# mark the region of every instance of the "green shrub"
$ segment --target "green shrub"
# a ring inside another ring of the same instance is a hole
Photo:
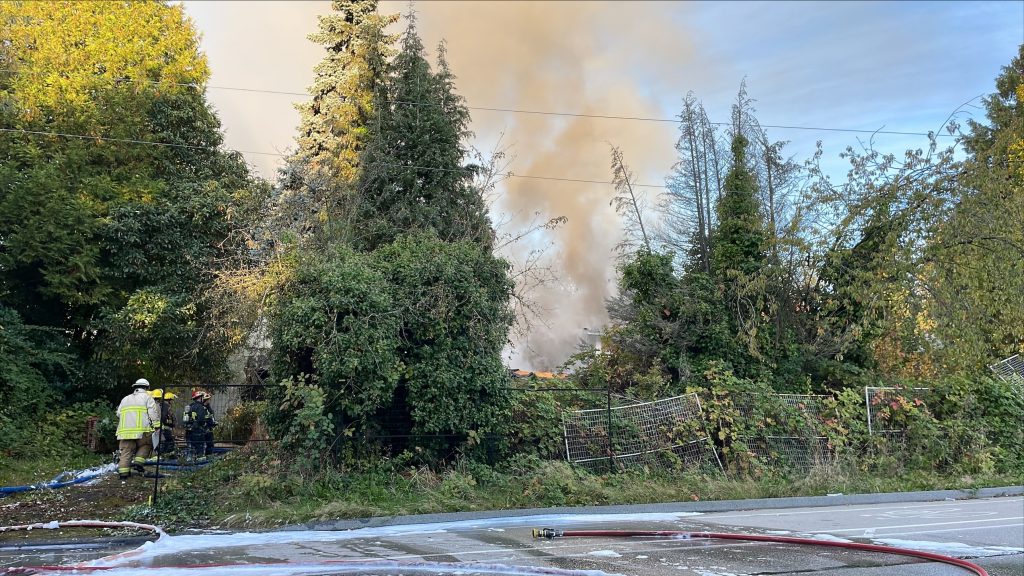
[[[229,409],[220,421],[215,429],[215,433],[218,439],[241,441],[246,441],[251,437],[256,426],[268,409],[268,403],[264,401],[241,403]]]
[[[281,444],[285,451],[292,454],[296,465],[303,471],[313,471],[323,466],[323,460],[334,437],[334,425],[330,415],[326,410],[325,392],[314,383],[314,378],[301,375],[293,379],[284,380],[281,384],[284,390],[284,398],[279,407],[285,427],[281,437]]]

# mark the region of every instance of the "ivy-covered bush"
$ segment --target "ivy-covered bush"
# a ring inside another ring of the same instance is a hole
[[[392,286],[395,312],[400,322],[398,351],[404,368],[399,385],[406,388],[410,432],[414,434],[454,434],[483,433],[493,430],[508,402],[507,373],[500,356],[513,318],[509,306],[512,285],[507,275],[509,264],[472,242],[446,242],[431,233],[403,237],[374,253],[375,259]]]
[[[446,455],[466,444],[477,444],[503,424],[508,408],[507,375],[500,356],[512,318],[508,305],[511,288],[506,263],[473,242],[445,242],[430,233],[404,236],[370,254],[339,247],[324,255],[309,256],[298,264],[295,276],[282,295],[272,321],[272,370],[275,380],[289,383],[298,395],[299,386],[313,387],[322,394],[322,417],[332,422],[330,433],[323,427],[307,433],[357,438],[374,437],[398,452],[409,449],[429,461]],[[271,426],[290,441],[297,412],[282,410],[269,416]],[[305,449],[333,445],[340,449],[344,443],[303,438]],[[270,402],[282,403],[281,394]]]

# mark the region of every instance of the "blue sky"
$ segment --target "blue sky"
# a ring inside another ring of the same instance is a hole
[[[458,88],[471,106],[593,114],[673,118],[688,90],[704,102],[713,120],[726,121],[738,87],[744,76],[762,124],[925,132],[936,129],[963,102],[993,90],[995,78],[1024,42],[1024,2],[428,2],[418,3],[419,31],[429,49],[445,37]],[[511,361],[523,367],[549,369],[573,349],[583,328],[603,324],[605,299],[614,292],[615,272],[611,250],[618,238],[618,221],[607,205],[612,193],[610,186],[550,182],[512,178],[499,187],[502,198],[493,211],[513,215],[510,232],[529,215],[568,216],[570,222],[559,231],[513,250],[510,257],[550,241],[549,259],[561,281],[538,292],[536,299],[550,311],[521,342]],[[675,127],[669,123],[540,116],[473,110],[475,144],[488,151],[500,141],[513,160],[508,168],[517,174],[608,180],[608,142],[619,145],[642,183],[662,183],[674,160]],[[211,85],[302,92],[323,52],[304,37],[316,28],[316,15],[329,12],[330,2],[242,2],[185,2],[201,33],[213,73]],[[229,147],[279,153],[291,147],[298,118],[291,104],[300,97],[210,89],[210,98],[221,113]],[[820,138],[826,153],[824,165],[836,180],[846,173],[838,153],[866,136],[847,133],[769,129],[772,139],[791,141],[786,151],[800,161],[809,156]],[[926,138],[879,135],[876,147],[893,152],[927,145]],[[276,157],[248,155],[264,176],[273,177]],[[382,2],[382,12],[405,12],[406,2]]]
[[[696,19],[699,29],[716,30],[728,21],[734,34],[706,34],[704,47],[709,58],[723,66],[722,81],[708,88],[707,103],[726,101],[736,77],[746,75],[763,122],[775,124],[914,131],[936,130],[959,105],[993,89],[993,81],[1002,66],[1006,66],[1024,39],[1024,2],[955,2],[793,3],[748,3],[698,4]],[[854,135],[772,130],[776,138],[794,140],[792,148],[805,150],[810,142],[820,137],[830,150],[856,142]],[[879,144],[901,148],[923,145],[915,138],[880,137]]]

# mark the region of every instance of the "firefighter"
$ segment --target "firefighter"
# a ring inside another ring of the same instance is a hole
[[[154,438],[153,431],[160,429],[160,409],[148,390],[150,385],[147,379],[140,378],[133,385],[133,392],[123,398],[117,410],[118,424],[116,435],[120,452],[118,467],[119,478],[123,481],[128,479],[133,468],[140,475],[144,474],[143,463],[153,447],[159,443],[159,435]]]
[[[183,422],[186,432],[186,438],[190,450],[195,460],[200,461],[206,461],[206,433],[210,416],[206,406],[203,400],[207,393],[201,390],[197,390],[192,393],[192,401],[185,410],[183,417]]]
[[[176,422],[171,401],[176,400],[176,395],[170,392],[166,392],[162,389],[152,390],[152,396],[158,402],[161,412],[161,436],[157,452],[163,456],[173,457],[176,449],[173,433]]]
[[[203,405],[207,411],[207,416],[205,432],[205,456],[212,458],[214,451],[214,434],[213,429],[217,426],[218,422],[216,421],[214,412],[210,404],[212,396],[209,392],[204,392],[203,400]]]

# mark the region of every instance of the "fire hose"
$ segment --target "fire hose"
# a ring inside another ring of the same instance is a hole
[[[645,530],[560,530],[551,528],[533,529],[532,537],[549,539],[565,537],[663,537],[675,539],[716,539],[819,546],[905,556],[948,564],[969,570],[978,576],[989,576],[983,568],[969,561],[949,556],[911,549],[854,542],[841,542],[798,537],[670,530],[653,531]],[[54,529],[77,527],[104,528],[131,528],[148,531],[161,538],[167,536],[159,527],[132,522],[78,521],[40,523],[0,527],[0,533],[19,530]],[[3,570],[0,574],[29,574],[39,571],[59,572],[68,571],[92,572],[115,569],[115,566],[87,566],[79,564],[70,566],[27,566]],[[426,569],[481,568],[482,564],[418,563],[403,564],[398,567]],[[497,571],[503,574],[570,574],[575,572],[555,569],[516,567],[507,566],[510,571]],[[357,566],[350,561],[327,561],[319,564],[325,568],[343,571]],[[103,558],[106,561],[126,559],[138,554],[142,549],[137,549]],[[229,568],[230,564],[203,564],[174,567],[179,568]],[[285,566],[290,562],[268,564],[265,566]],[[361,567],[365,568],[369,565],[364,562]],[[245,564],[252,568],[256,564]]]
[[[475,562],[446,562],[379,560],[324,560],[316,562],[284,562],[233,564],[218,563],[166,566],[147,568],[146,572],[167,569],[176,571],[187,570],[201,571],[206,570],[216,574],[231,574],[236,570],[244,576],[263,573],[276,576],[281,576],[286,574],[320,576],[347,574],[361,574],[387,572],[438,574],[461,574],[474,575],[482,573],[509,576],[596,576],[596,572],[540,566],[521,566]],[[109,571],[124,570],[126,567],[100,566],[34,566],[10,568],[0,571],[1,575],[31,575],[40,572],[53,572],[88,573],[94,571]]]
[[[96,472],[84,474],[76,477],[71,473],[65,472],[57,475],[52,481],[29,485],[12,486],[0,487],[0,497],[12,494],[43,489],[56,489],[87,482],[94,480],[111,471],[105,470],[96,469]]]
[[[0,526],[0,533],[18,531],[29,531],[39,529],[44,529],[53,530],[65,528],[132,528],[151,532],[159,537],[166,535],[164,531],[157,526],[127,521],[70,520],[61,522],[55,521],[44,523],[39,523],[5,526]]]
[[[584,537],[665,537],[677,539],[717,539],[821,546],[906,556],[948,564],[969,570],[978,576],[988,576],[987,572],[977,564],[961,559],[934,553],[903,548],[852,542],[842,542],[796,537],[705,532],[695,532],[672,530],[655,531],[633,530],[560,530],[549,528],[533,529],[533,538]]]

